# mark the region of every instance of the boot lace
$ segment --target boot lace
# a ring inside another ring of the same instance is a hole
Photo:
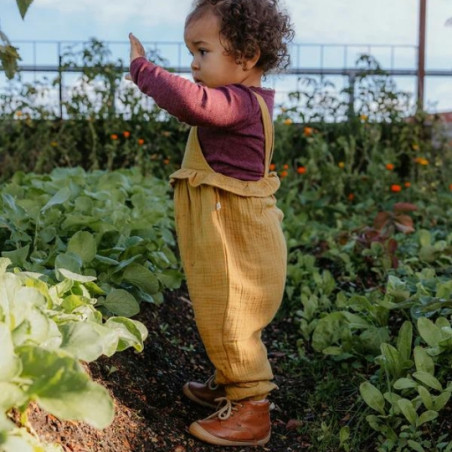
[[[219,385],[217,384],[215,384],[215,375],[212,375],[205,383],[208,389],[214,391],[218,389]]]
[[[242,405],[239,403],[230,400],[225,397],[220,397],[215,399],[216,402],[218,402],[217,411],[205,419],[209,419],[217,417],[222,420],[228,419],[233,413],[233,412],[238,410]],[[220,409],[220,407],[224,402],[224,404]]]

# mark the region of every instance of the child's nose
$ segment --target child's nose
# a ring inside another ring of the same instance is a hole
[[[191,64],[191,69],[194,70],[199,69],[199,64],[196,58],[193,58]]]

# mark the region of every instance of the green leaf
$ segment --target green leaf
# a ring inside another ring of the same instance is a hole
[[[22,18],[23,20],[25,16],[29,7],[33,1],[34,0],[16,0],[18,7]]]
[[[123,279],[128,282],[138,287],[143,290],[143,291],[152,295],[159,291],[159,282],[156,276],[147,268],[140,264],[136,263],[132,263],[125,268],[123,275]]]
[[[432,375],[429,373],[422,371],[417,372],[413,373],[413,377],[427,386],[431,388],[435,389],[439,391],[442,391],[442,386],[440,382]]]
[[[333,356],[338,356],[343,354],[344,352],[344,351],[341,347],[335,346],[331,346],[324,348],[322,351],[323,354]]]
[[[64,187],[58,191],[41,209],[41,213],[45,213],[45,211],[52,207],[56,205],[59,205],[64,203],[70,198],[71,194],[71,190],[67,187]]]
[[[6,273],[7,268],[11,265],[11,261],[10,259],[5,257],[1,257],[0,260],[0,276]]]
[[[18,48],[8,44],[4,46],[0,44],[0,61],[3,67],[5,74],[8,79],[12,79],[17,71],[18,69],[17,61],[21,60],[20,56],[18,52]]]
[[[419,452],[425,452],[425,450],[420,443],[410,439],[407,442],[408,444],[414,451]]]
[[[417,346],[414,350],[414,358],[416,370],[428,373],[434,375],[435,366],[432,358],[423,347]]]
[[[424,387],[420,385],[418,387],[418,391],[422,401],[427,410],[431,410],[434,408],[433,401],[432,397],[429,391]]]
[[[82,264],[81,258],[76,254],[68,252],[68,253],[59,254],[55,259],[55,269],[59,280],[63,279],[60,274],[60,270],[63,269],[68,270],[73,273],[77,274],[81,274],[81,270]]]
[[[365,382],[360,385],[360,393],[366,403],[373,409],[383,415],[385,415],[384,407],[385,401],[382,393],[373,385],[369,382]]]
[[[389,344],[385,343],[381,345],[381,349],[383,361],[382,363],[384,367],[389,373],[393,378],[397,378],[401,375],[402,371],[402,360],[400,354],[396,348]]]
[[[438,345],[442,338],[441,334],[441,330],[430,320],[424,317],[420,317],[417,322],[417,326],[420,334],[422,338],[429,346],[434,347]]]
[[[437,284],[436,291],[436,297],[438,298],[447,299],[451,299],[452,297],[452,280],[451,280],[444,282],[440,282]]]
[[[77,254],[82,260],[84,264],[90,263],[96,255],[97,251],[97,246],[96,241],[93,235],[86,231],[77,231],[71,238],[68,243],[68,251]]]
[[[371,326],[364,318],[359,315],[351,313],[347,311],[342,311],[342,313],[344,317],[349,323],[349,328],[356,329],[365,329],[370,327]]]
[[[139,322],[123,317],[114,317],[108,319],[105,326],[114,330],[118,333],[120,340],[118,347],[118,351],[122,351],[129,347],[134,347],[138,351],[143,351],[143,342],[147,336],[148,332],[145,326]]]
[[[113,403],[106,389],[96,383],[92,382],[75,359],[61,352],[45,350],[37,347],[28,346],[20,349],[20,355],[23,365],[22,377],[31,379],[33,382],[27,391],[28,396],[36,399],[41,407],[54,415],[63,419],[68,419],[84,421],[94,427],[100,429],[107,427],[113,419],[114,415]]]
[[[0,382],[8,382],[15,377],[18,376],[21,371],[21,362],[19,357],[15,354],[14,347],[12,340],[11,333],[8,326],[4,323],[0,323],[0,342],[1,346],[0,361]]]
[[[402,413],[403,413],[406,418],[413,426],[416,425],[417,419],[417,415],[412,403],[410,400],[402,398],[398,402],[398,404]]]
[[[83,386],[78,386],[71,391],[48,393],[47,397],[41,395],[38,399],[39,405],[46,410],[54,415],[63,419],[79,420],[85,422],[95,428],[100,430],[109,426],[114,418],[114,404],[110,397],[107,389],[98,384],[88,380]],[[60,385],[67,384],[71,385],[77,383],[76,378],[67,378]]]
[[[8,411],[10,409],[14,407],[18,407],[24,404],[27,400],[25,393],[15,384],[10,383],[6,382],[0,382],[0,412]],[[0,430],[1,432],[1,425]]]
[[[387,438],[393,440],[393,441],[397,440],[398,436],[397,435],[392,428],[387,425],[383,420],[378,417],[374,415],[367,415],[366,419],[371,427],[372,428],[376,431],[383,433]]]
[[[376,354],[377,354],[380,349],[382,344],[390,340],[389,330],[387,326],[383,327],[370,326],[370,327],[364,330],[359,336],[363,346],[368,350]]]
[[[414,388],[415,388],[419,385],[415,381],[410,378],[400,378],[393,384],[394,389],[399,390]]]
[[[93,276],[87,276],[76,273],[73,272],[64,268],[59,268],[59,273],[66,278],[72,281],[76,281],[84,283],[89,282],[95,281],[97,278]]]
[[[341,339],[344,329],[347,328],[347,322],[342,314],[342,311],[335,311],[337,312],[332,312],[321,318],[318,322],[312,336],[312,346],[316,351],[321,352],[328,347],[334,345]]]
[[[345,426],[341,428],[339,437],[340,441],[340,446],[347,442],[350,437],[350,428],[347,426]]]
[[[161,283],[163,287],[170,289],[176,289],[180,288],[180,286],[183,280],[183,275],[178,270],[168,269],[164,269],[161,273],[157,273],[157,278]]]
[[[397,339],[397,349],[399,352],[402,360],[409,360],[411,355],[412,341],[412,331],[413,329],[411,321],[405,321],[400,328],[399,333]]]
[[[431,410],[430,410],[423,412],[419,417],[416,426],[417,428],[427,422],[429,422],[437,418],[438,416],[438,412]]]
[[[132,294],[122,289],[113,289],[107,296],[102,305],[104,305],[109,311],[118,316],[131,317],[139,313],[140,309],[140,305]]]
[[[435,397],[433,397],[433,408],[435,411],[439,411],[445,407],[449,400],[452,394],[448,391],[443,391],[439,396]]]
[[[391,274],[388,279],[386,290],[387,295],[389,295],[393,298],[395,302],[401,302],[405,300],[409,297],[410,293],[407,289],[406,283]]]
[[[62,349],[71,354],[78,359],[88,362],[91,362],[99,358],[101,355],[112,356],[116,351],[119,339],[116,332],[107,327],[91,322],[71,322],[61,326],[60,329],[63,335]]]
[[[25,246],[12,251],[2,251],[1,255],[4,257],[9,258],[11,261],[12,265],[18,266],[22,268],[26,266],[27,259],[29,251],[30,246],[29,244]]]
[[[432,241],[431,234],[428,230],[422,229],[418,231],[419,242],[421,246],[425,247],[431,245]]]
[[[398,401],[403,398],[394,392],[385,392],[384,395],[385,400],[387,400],[391,405],[394,414],[396,415],[400,414],[400,409],[398,405]]]

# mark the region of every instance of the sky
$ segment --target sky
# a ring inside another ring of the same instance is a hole
[[[15,0],[0,0],[0,30],[5,33],[13,44],[21,49],[24,64],[30,64],[33,59],[31,51],[32,45],[20,41],[35,40],[65,41],[70,40],[85,41],[94,37],[102,41],[122,41],[125,43],[116,45],[114,53],[126,60],[128,53],[127,38],[130,30],[144,42],[165,41],[182,41],[184,19],[190,8],[192,0],[34,0],[30,7],[24,20],[20,17]],[[323,48],[324,67],[341,67],[345,61],[352,65],[356,52],[365,51],[370,46],[384,68],[391,65],[390,47],[376,47],[376,45],[399,46],[394,48],[394,67],[415,68],[418,33],[419,0],[282,0],[292,19],[296,32],[294,43],[301,45],[298,51],[302,65],[314,67],[320,64],[320,47],[312,44],[335,44]],[[452,71],[452,26],[445,26],[446,20],[452,16],[452,0],[427,0],[426,70],[440,69]],[[425,104],[430,111],[452,111],[452,76],[446,77],[430,77],[426,79]],[[38,44],[38,57],[33,57],[44,64],[55,55],[56,49],[50,44]],[[416,83],[414,78],[396,77],[397,87],[415,92]],[[294,79],[279,78],[276,89],[290,90]],[[167,45],[160,48],[162,56],[173,54],[176,47]],[[347,58],[344,57],[344,48],[338,45],[355,45],[347,49]],[[188,55],[183,48],[183,63],[188,62]],[[0,85],[5,76],[0,73]]]

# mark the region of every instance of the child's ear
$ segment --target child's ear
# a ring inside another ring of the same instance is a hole
[[[257,64],[260,58],[261,54],[260,50],[261,49],[257,48],[255,54],[252,58],[246,60],[242,60],[241,62],[242,66],[245,71],[248,71],[254,68]]]

